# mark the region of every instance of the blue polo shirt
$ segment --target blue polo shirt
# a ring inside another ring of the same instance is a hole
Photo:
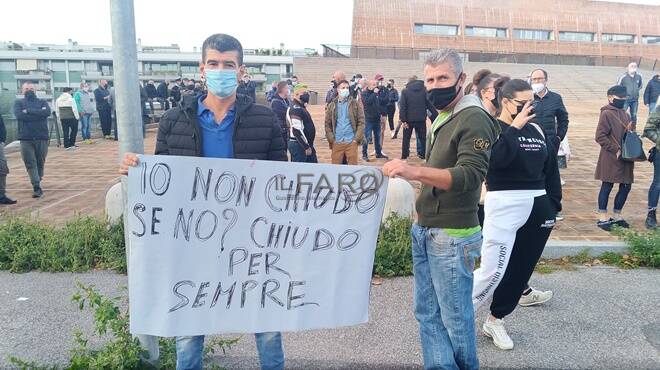
[[[234,158],[233,147],[233,133],[236,108],[234,104],[220,123],[217,123],[213,112],[204,104],[202,95],[198,100],[198,106],[197,115],[200,125],[202,141],[202,157],[225,158]]]

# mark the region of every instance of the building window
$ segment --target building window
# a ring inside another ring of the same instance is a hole
[[[660,36],[651,36],[647,35],[642,38],[644,44],[660,44]]]
[[[459,27],[454,25],[447,25],[425,24],[414,24],[414,32],[417,34],[431,35],[442,36],[454,36],[458,35]]]
[[[595,42],[595,34],[588,32],[579,32],[559,31],[559,40],[562,41],[588,42]]]
[[[551,31],[542,30],[520,29],[514,29],[514,38],[521,40],[533,40],[550,41],[554,40],[554,33]]]
[[[602,34],[602,42],[609,43],[625,43],[632,44],[636,43],[636,36],[632,35],[620,34]]]
[[[66,83],[66,72],[60,71],[54,71],[53,73],[52,71],[52,76],[53,82],[58,83]]]
[[[465,29],[465,35],[468,36],[482,37],[499,38],[506,38],[508,37],[506,28],[490,28],[486,27],[466,26]]]
[[[12,72],[16,71],[16,62],[13,60],[0,60],[0,71],[12,71]]]

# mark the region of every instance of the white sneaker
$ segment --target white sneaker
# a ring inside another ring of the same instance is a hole
[[[395,135],[395,133],[393,132],[391,132],[391,139],[394,139]]]
[[[482,327],[484,335],[488,337],[493,339],[495,346],[503,350],[509,350],[513,349],[514,345],[506,330],[504,326],[504,321],[500,319],[491,320],[487,318]]]
[[[563,186],[567,183],[566,182],[563,178],[560,178],[561,186]]]
[[[519,301],[519,305],[525,307],[537,305],[542,304],[550,300],[553,296],[553,291],[541,291],[531,288],[533,290],[527,295],[522,295]]]

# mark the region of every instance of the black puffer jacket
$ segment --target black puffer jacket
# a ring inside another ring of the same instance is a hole
[[[14,114],[18,122],[18,139],[27,141],[34,140],[49,140],[48,118],[51,112],[49,105],[45,100],[37,98],[28,99],[24,98],[15,100],[14,109]]]
[[[399,103],[399,117],[401,121],[406,123],[419,122],[425,122],[427,118],[427,110],[432,113],[436,113],[436,110],[427,98],[427,93],[423,80],[413,80],[408,83],[401,93]]]
[[[280,128],[272,111],[267,107],[255,104],[248,96],[237,94],[236,103],[236,116],[234,124],[233,141],[234,158],[241,159],[250,159],[284,161],[288,161],[283,139],[280,133]],[[198,96],[192,95],[185,95],[181,105],[167,111],[160,120],[155,153],[157,155],[201,156],[202,144],[200,125],[197,116]]]

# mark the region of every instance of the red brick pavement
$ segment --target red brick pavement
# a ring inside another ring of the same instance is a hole
[[[52,224],[60,224],[77,214],[102,216],[106,190],[117,182],[118,144],[112,141],[98,140],[92,145],[82,144],[76,151],[66,151],[61,148],[50,147],[43,183],[44,198],[32,200],[30,184],[19,153],[13,152],[7,155],[11,173],[8,178],[8,194],[19,200],[17,205],[0,207],[0,218],[11,212],[30,215]],[[594,134],[601,102],[568,102],[571,121],[569,135],[573,158],[568,167],[562,174],[567,183],[564,189],[564,219],[552,234],[554,240],[586,240],[595,241],[614,240],[612,236],[596,228],[594,211],[600,183],[593,178],[599,147],[594,141]],[[635,174],[636,181],[624,211],[627,218],[635,227],[642,228],[645,214],[647,190],[652,177],[652,166],[647,162],[637,164]],[[314,106],[310,110],[318,127],[316,144],[319,160],[325,163],[330,163],[330,153],[324,137],[323,118],[323,106]],[[392,158],[400,155],[401,139],[391,140],[388,129],[385,135],[384,151]],[[149,130],[145,143],[145,152],[152,153],[154,148],[155,130]],[[647,115],[646,108],[639,108],[640,126]],[[385,160],[373,160],[366,165],[381,166]],[[416,164],[422,163],[413,155],[409,162]],[[415,143],[414,138],[411,142],[411,153],[415,153]]]

